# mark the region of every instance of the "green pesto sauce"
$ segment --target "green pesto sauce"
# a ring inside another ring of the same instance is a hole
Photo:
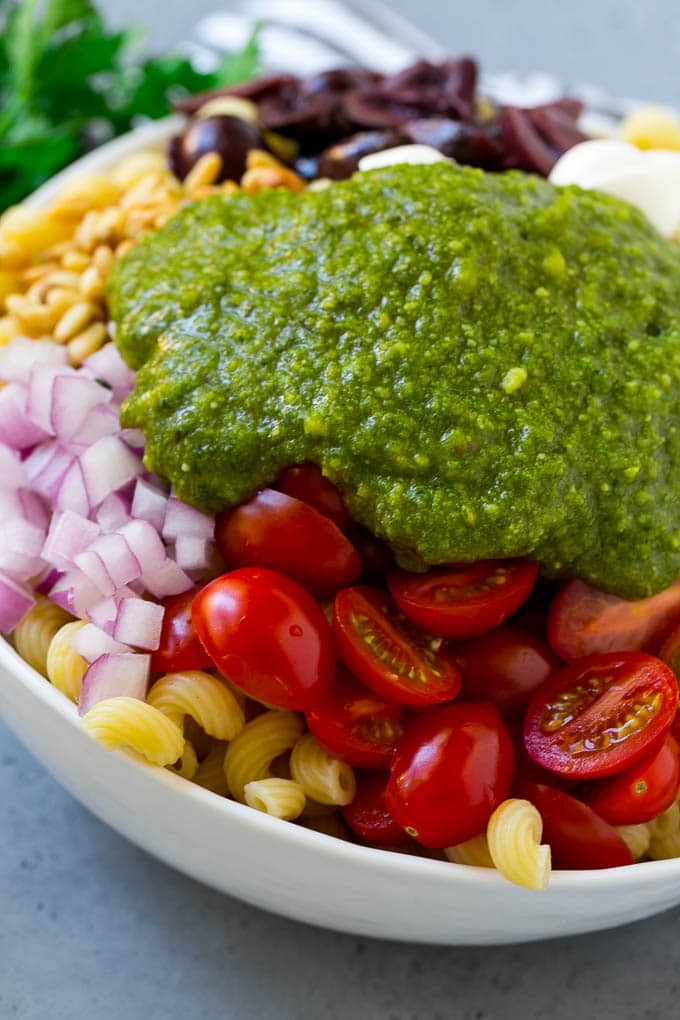
[[[180,497],[204,509],[218,509],[241,502],[293,463],[314,461],[341,490],[354,517],[392,545],[401,564],[416,569],[433,563],[519,556],[537,558],[548,575],[575,575],[628,598],[663,588],[680,574],[680,246],[662,239],[637,211],[617,200],[516,173],[497,175],[442,163],[429,166],[399,166],[361,174],[322,191],[210,198],[185,208],[116,264],[109,294],[119,349],[138,374],[136,388],[124,406],[123,423],[145,431],[147,466],[171,479]]]

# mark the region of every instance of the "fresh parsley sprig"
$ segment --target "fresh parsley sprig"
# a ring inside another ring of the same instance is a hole
[[[241,53],[227,56],[213,73],[201,73],[183,56],[143,58],[139,54],[139,33],[133,29],[112,33],[90,0],[0,0],[0,211],[23,198],[53,174],[101,140],[127,132],[140,117],[157,118],[167,114],[173,98],[231,84],[255,76],[259,65],[256,32]]]

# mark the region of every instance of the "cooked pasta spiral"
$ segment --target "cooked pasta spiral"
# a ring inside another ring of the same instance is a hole
[[[214,793],[221,796],[228,796],[229,792],[224,771],[224,762],[227,744],[220,742],[215,742],[206,757],[201,761],[193,778],[193,782]]]
[[[319,804],[332,805],[345,805],[351,803],[356,793],[356,782],[352,767],[333,756],[321,746],[312,734],[306,732],[296,743],[290,755],[290,764],[291,776],[303,789],[306,795]]]
[[[638,824],[636,825],[626,825],[617,827],[617,831],[626,844],[634,861],[638,861],[648,852],[651,841],[651,835],[647,824]]]
[[[224,769],[228,788],[232,796],[240,802],[245,803],[244,787],[249,783],[269,777],[270,765],[275,758],[292,748],[303,732],[303,724],[299,716],[292,712],[274,710],[263,713],[249,722],[238,736],[230,743],[225,756]]]
[[[495,866],[490,854],[486,834],[482,833],[465,842],[446,848],[444,852],[449,861],[463,865],[491,868]]]
[[[154,683],[147,696],[147,703],[156,708],[181,727],[185,715],[189,715],[208,735],[223,741],[233,740],[244,728],[245,720],[243,711],[231,690],[217,678],[203,671],[188,670],[165,675]]]
[[[46,658],[46,671],[47,677],[54,686],[73,702],[78,702],[82,681],[88,667],[87,663],[74,649],[71,642],[75,634],[85,626],[87,622],[78,620],[63,625],[56,633],[50,642]]]
[[[305,805],[306,797],[303,788],[296,781],[272,777],[248,782],[244,788],[245,801],[250,807],[280,819],[291,820],[299,817]]]
[[[69,614],[44,596],[39,596],[32,608],[16,627],[13,633],[14,646],[19,654],[36,670],[44,676],[47,676],[47,656],[50,643],[60,628],[72,618]]]
[[[82,718],[83,727],[93,738],[108,749],[130,747],[155,765],[165,766],[172,764],[180,758],[184,749],[185,739],[178,725],[156,708],[138,699],[129,697],[116,697],[99,701]]]
[[[194,779],[199,765],[196,751],[193,745],[190,741],[185,739],[184,748],[181,757],[173,764],[167,767],[183,778],[189,780]]]
[[[542,818],[535,806],[528,801],[514,798],[502,802],[492,814],[487,827],[487,838],[490,856],[499,872],[512,882],[530,889],[543,890],[547,887],[551,870],[551,852],[549,846],[540,843],[543,826]]]

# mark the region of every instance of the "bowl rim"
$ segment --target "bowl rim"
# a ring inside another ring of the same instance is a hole
[[[169,769],[156,766],[125,750],[109,752],[152,774],[155,781],[173,788],[180,794],[203,804],[206,810],[246,825],[259,835],[279,843],[281,850],[303,846],[352,866],[368,866],[391,871],[405,881],[425,877],[454,885],[459,882],[486,891],[508,887],[508,881],[495,869],[466,865],[366,846],[343,840],[275,818],[232,800],[219,796],[181,777]],[[47,207],[65,185],[82,174],[104,172],[124,157],[145,148],[164,145],[185,119],[176,114],[159,120],[143,124],[122,136],[104,144],[67,167],[44,184],[25,200],[24,204],[37,209]],[[641,862],[615,868],[551,872],[549,887],[542,895],[549,898],[552,887],[565,892],[594,890],[613,891],[623,883],[632,886],[680,876],[680,858],[666,860]],[[6,670],[49,710],[54,712],[70,726],[82,733],[77,707],[22,658],[6,638],[0,636],[0,669]]]

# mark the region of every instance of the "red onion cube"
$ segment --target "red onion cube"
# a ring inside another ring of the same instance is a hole
[[[101,598],[101,592],[93,583],[78,570],[74,570],[64,573],[49,592],[49,598],[68,612],[82,619],[86,617],[89,611]]]
[[[27,413],[34,423],[52,435],[56,435],[56,430],[53,418],[53,408],[54,392],[58,379],[71,380],[77,384],[79,380],[76,370],[67,366],[47,364],[36,364],[31,372],[28,382],[27,401]],[[77,408],[70,411],[75,414],[76,421],[80,422],[80,415]]]
[[[116,491],[135,479],[143,470],[142,461],[116,436],[107,436],[98,440],[81,455],[80,461],[91,506],[96,507],[112,492]]]
[[[208,567],[211,555],[212,543],[203,538],[190,535],[180,535],[175,541],[174,559],[183,570],[202,570]]]
[[[86,662],[91,663],[106,653],[123,653],[132,651],[129,647],[114,639],[92,623],[88,623],[76,632],[71,640],[72,647]]]
[[[60,374],[53,377],[51,391],[51,410],[50,415],[52,429],[62,442],[67,442],[73,438],[78,439],[78,434],[90,412],[100,405],[108,403],[112,396],[111,391],[85,376],[77,373],[73,375]],[[35,375],[29,384],[28,406],[30,411],[31,403],[31,388]]]
[[[85,481],[80,463],[77,459],[73,459],[69,467],[61,480],[53,500],[55,508],[59,510],[69,510],[82,517],[86,517],[90,512],[90,505],[88,496],[85,486]]]
[[[151,651],[157,649],[159,645],[164,612],[164,607],[155,603],[136,598],[122,600],[119,605],[112,636],[116,640],[129,645]]]
[[[167,504],[166,513],[162,534],[165,541],[174,541],[181,535],[189,535],[210,540],[214,537],[214,516],[203,513],[174,497],[170,497]]]
[[[71,448],[85,449],[92,445],[98,440],[106,436],[116,435],[120,431],[119,410],[118,405],[103,404],[97,406],[89,412],[78,431],[70,441]]]
[[[28,481],[26,469],[19,455],[15,450],[0,442],[0,485],[3,487],[17,489],[27,485]]]
[[[13,576],[18,580],[27,581],[41,570],[44,564],[39,555],[44,541],[44,531],[19,517],[4,523],[0,535],[0,569]]]
[[[95,554],[99,556],[103,563],[108,574],[114,583],[116,589],[120,588],[130,581],[141,577],[142,570],[138,561],[124,537],[117,533],[99,536],[87,552],[81,555]]]
[[[140,565],[142,576],[155,572],[162,568],[167,558],[165,547],[156,530],[147,520],[134,520],[128,522],[118,529],[118,533],[124,538]]]
[[[45,530],[47,529],[50,518],[49,513],[41,497],[29,489],[19,489],[17,493],[21,508],[21,514],[25,520]]]
[[[34,366],[50,364],[54,366],[66,366],[67,358],[67,352],[65,348],[51,341],[38,341],[21,337],[17,337],[4,347],[0,349],[0,380],[9,382],[14,381],[27,382]]]
[[[147,521],[159,532],[162,530],[168,501],[167,495],[162,491],[143,478],[138,478],[136,484],[132,501],[131,514],[133,518],[140,519]]]
[[[117,492],[106,497],[97,511],[96,519],[102,530],[107,533],[115,531],[130,520],[130,498],[123,493]]]
[[[145,438],[143,433],[141,430],[130,428],[120,430],[120,438],[130,447],[135,450],[142,451],[145,446]]]
[[[159,569],[143,575],[143,580],[148,591],[157,598],[161,599],[173,595],[179,594],[193,587],[193,581],[174,561],[168,558]]]
[[[90,665],[83,678],[78,705],[79,714],[84,715],[99,701],[114,697],[125,696],[145,700],[150,671],[150,656],[136,653],[104,653]]]
[[[35,598],[27,587],[0,573],[0,632],[7,634],[11,632],[26,615],[35,603]]]
[[[102,555],[90,548],[78,554],[74,559],[75,565],[82,573],[97,589],[100,596],[112,596],[119,586],[112,576]]]
[[[47,438],[48,434],[31,420],[26,412],[27,389],[22,383],[10,383],[0,390],[0,441],[17,450],[29,449]]]
[[[35,448],[24,462],[27,474],[33,488],[51,502],[55,499],[63,479],[74,460],[73,456],[65,451],[57,441],[50,441]]]
[[[114,343],[107,343],[84,362],[82,369],[94,378],[103,380],[111,386],[115,398],[121,402],[132,391],[135,381],[135,374],[125,363]]]
[[[73,565],[75,557],[88,548],[95,539],[99,536],[100,530],[97,524],[70,510],[66,510],[53,515],[45,542],[41,554],[46,561],[61,569],[69,570]]]

